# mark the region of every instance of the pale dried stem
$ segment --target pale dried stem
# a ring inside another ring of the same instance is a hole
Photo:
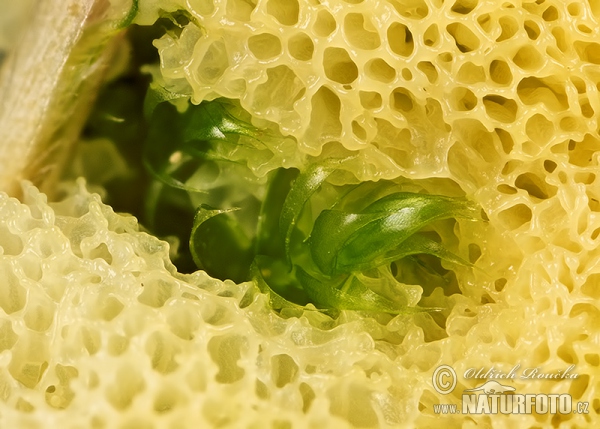
[[[111,51],[110,42],[118,32],[105,20],[109,10],[108,0],[41,0],[20,43],[5,62],[0,73],[0,190],[17,196],[21,179],[27,179],[51,192],[61,164],[73,143],[78,137],[98,89],[101,77]]]

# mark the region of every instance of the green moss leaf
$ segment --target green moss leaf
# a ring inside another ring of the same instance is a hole
[[[195,214],[190,240],[190,248],[194,261],[199,268],[203,269],[212,276],[222,279],[230,279],[236,282],[246,281],[249,277],[249,270],[253,259],[252,240],[246,236],[238,223],[231,217],[226,215],[237,209],[220,210],[212,208],[206,205],[201,205]]]
[[[190,108],[183,117],[182,125],[183,133],[183,139],[187,142],[195,140],[226,140],[228,135],[242,135],[254,138],[258,137],[259,131],[251,125],[231,115],[223,102],[217,100],[210,102],[205,102],[197,106]]]
[[[433,310],[401,305],[376,293],[370,289],[355,276],[351,275],[334,279],[317,278],[300,267],[297,267],[297,277],[313,302],[319,307],[361,311],[378,312],[383,312],[395,314],[408,314]]]
[[[126,15],[118,22],[114,25],[118,29],[122,29],[130,26],[133,22],[138,13],[139,7],[139,0],[132,0],[131,6]]]
[[[293,181],[298,177],[298,170],[294,169],[285,169],[281,168],[272,173],[267,193],[262,203],[259,218],[257,237],[256,253],[260,255],[267,255],[276,258],[285,259],[285,255],[284,242],[281,238],[279,221],[282,215],[283,207],[283,203],[291,188]]]
[[[346,159],[329,159],[323,162],[311,165],[308,169],[298,176],[293,185],[284,202],[280,217],[279,226],[285,244],[286,252],[289,256],[290,241],[293,230],[305,205],[311,197],[334,171],[339,168]]]
[[[324,274],[334,275],[373,268],[411,254],[427,253],[450,258],[450,255],[431,242],[414,236],[421,229],[434,221],[454,217],[469,217],[473,211],[469,203],[465,200],[441,196],[407,193],[393,193],[371,204],[361,213],[349,213],[338,210],[324,210],[316,220],[310,239],[311,253],[316,264]]]
[[[144,100],[143,112],[146,119],[152,120],[155,108],[162,103],[178,100],[188,99],[189,96],[172,91],[168,89],[160,82],[155,79],[150,84]]]
[[[295,279],[287,274],[287,266],[282,265],[280,261],[275,260],[262,256],[257,256],[251,265],[250,272],[251,278],[255,281],[261,292],[267,294],[272,308],[276,310],[289,309],[302,309],[304,305],[299,305],[298,302],[308,302],[306,295],[300,287],[287,284],[281,284]],[[282,296],[282,290],[285,295],[291,299],[287,299]],[[296,294],[292,293],[292,289],[296,291]],[[298,294],[304,296],[298,298]]]
[[[185,182],[198,169],[203,162],[209,160],[230,162],[227,158],[215,150],[215,142],[223,142],[223,144],[236,144],[234,138],[241,135],[255,138],[259,138],[260,132],[252,126],[230,114],[225,101],[219,100],[203,103],[197,106],[189,104],[184,112],[180,112],[170,101],[185,98],[180,95],[159,87],[148,93],[145,102],[146,113],[151,115],[143,157],[144,165],[154,178],[171,187],[191,192],[205,192]]]

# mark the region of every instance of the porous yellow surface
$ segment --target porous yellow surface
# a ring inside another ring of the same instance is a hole
[[[0,428],[183,428],[216,427],[248,428],[388,427],[415,423],[420,418],[419,403],[428,404],[431,398],[421,397],[429,382],[428,369],[439,359],[451,359],[451,349],[441,343],[428,343],[410,315],[386,320],[387,326],[369,318],[349,312],[335,321],[309,309],[304,317],[281,318],[268,307],[268,299],[248,283],[239,285],[212,279],[202,272],[187,276],[178,275],[168,258],[168,245],[140,230],[134,217],[117,215],[81,184],[60,204],[47,205],[45,196],[29,185],[24,186],[25,203],[0,195],[2,289],[0,295]],[[426,315],[419,323],[424,326],[433,325]]]
[[[445,307],[441,313],[388,317],[345,312],[335,321],[308,309],[302,317],[281,318],[268,309],[267,300],[250,285],[216,281],[199,272],[191,276],[178,275],[168,260],[167,245],[139,231],[134,219],[117,215],[81,188],[61,204],[50,206],[30,187],[24,204],[3,196],[0,202],[1,289],[0,305],[0,427],[186,428],[205,427],[259,428],[394,427],[594,427],[600,422],[600,183],[597,176],[599,158],[600,4],[596,1],[479,1],[463,0],[317,1],[273,0],[259,1],[141,0],[138,24],[152,24],[162,10],[185,9],[192,18],[179,34],[172,32],[155,42],[161,57],[161,74],[171,89],[190,95],[195,103],[222,96],[238,100],[256,124],[269,124],[287,137],[257,169],[271,169],[308,158],[360,154],[354,170],[360,179],[411,179],[432,193],[466,194],[484,209],[489,222],[458,223],[446,241],[477,268],[456,268],[454,289],[424,286],[423,305]],[[575,379],[513,381],[517,393],[569,393],[575,402],[589,401],[589,414],[433,415],[434,403],[460,403],[462,391],[482,383],[460,377],[452,395],[439,395],[432,386],[432,372],[441,364],[452,365],[460,376],[470,368],[494,368],[506,372],[517,365],[553,373],[574,365]]]

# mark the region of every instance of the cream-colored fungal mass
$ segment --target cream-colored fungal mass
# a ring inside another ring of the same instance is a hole
[[[581,377],[573,380],[517,380],[511,384],[521,393],[570,393],[575,400],[590,401],[592,415],[443,416],[446,425],[468,427],[473,422],[499,427],[555,427],[564,421],[585,427],[597,418],[598,349],[597,344],[597,273],[572,276],[566,271],[544,273],[536,261],[525,267],[516,266],[507,280],[498,280],[491,291],[474,283],[460,293],[449,293],[437,288],[423,303],[448,308],[443,314],[387,316],[345,312],[336,320],[308,308],[301,317],[284,318],[272,312],[267,299],[252,283],[237,284],[215,280],[200,271],[192,275],[178,275],[169,260],[169,245],[141,231],[134,217],[116,214],[80,182],[63,202],[48,205],[45,195],[26,184],[23,203],[0,195],[0,234],[2,287],[0,297],[0,423],[6,428],[196,428],[200,427],[273,428],[431,427],[440,417],[433,414],[434,403],[459,403],[461,391],[481,384],[481,380],[459,380],[456,395],[440,396],[432,386],[432,373],[440,364],[451,365],[459,372],[492,367],[508,373],[515,365],[554,373],[574,364]],[[576,256],[554,250],[572,264]],[[570,290],[554,276],[569,280]]]
[[[168,245],[141,231],[133,218],[118,215],[79,185],[64,202],[50,205],[33,187],[26,187],[24,203],[0,196],[0,413],[0,428],[295,428],[363,428],[464,427],[509,428],[597,427],[600,423],[600,139],[600,1],[434,0],[140,0],[139,24],[149,25],[165,13],[184,10],[189,22],[154,42],[161,59],[160,76],[170,90],[189,95],[195,104],[222,96],[239,101],[256,125],[268,127],[286,137],[270,145],[252,168],[261,174],[282,166],[300,166],[308,160],[359,154],[352,166],[359,180],[393,179],[426,192],[468,196],[484,210],[486,222],[458,221],[443,243],[476,266],[453,268],[455,277],[449,287],[423,285],[420,305],[444,308],[439,312],[392,316],[343,312],[337,320],[307,309],[301,317],[281,317],[268,308],[268,299],[251,285],[217,281],[202,273],[178,275],[168,259]],[[553,374],[571,368],[577,379],[512,379],[515,393],[570,394],[574,403],[589,402],[589,414],[435,415],[434,404],[460,404],[463,390],[477,387],[484,381],[462,377],[469,369],[492,368],[507,373],[517,365]],[[459,375],[457,387],[450,396],[437,393],[431,379],[439,365],[451,365]]]

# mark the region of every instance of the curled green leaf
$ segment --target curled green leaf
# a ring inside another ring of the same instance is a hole
[[[409,314],[433,310],[414,307],[407,307],[394,302],[376,293],[367,287],[355,276],[351,274],[344,277],[330,280],[318,279],[300,267],[297,267],[297,275],[299,280],[311,299],[318,307],[333,308],[341,310],[350,310],[376,312],[383,312],[395,314]]]
[[[298,170],[294,169],[285,169],[281,168],[272,173],[272,175],[267,192],[261,206],[258,223],[256,250],[256,254],[267,255],[273,257],[279,257],[285,260],[285,251],[283,243],[280,237],[279,220],[282,214],[283,206],[283,202],[290,191],[291,185],[298,175]]]
[[[246,236],[239,224],[232,218],[226,215],[238,209],[215,209],[206,205],[201,205],[195,214],[190,240],[190,249],[193,259],[197,266],[203,269],[212,276],[224,279],[228,278],[237,282],[242,282],[248,280],[249,268],[253,259],[252,240]]]
[[[442,196],[407,193],[396,193],[387,196],[371,204],[361,213],[349,213],[338,210],[324,210],[316,220],[310,239],[311,253],[316,264],[324,274],[334,275],[373,268],[411,254],[428,253],[450,259],[450,255],[432,242],[416,237],[415,233],[434,221],[454,217],[471,217],[473,210],[468,201]]]
[[[334,158],[336,159],[329,159],[321,163],[311,165],[308,169],[300,174],[295,181],[284,202],[279,223],[280,229],[285,245],[286,252],[289,256],[290,241],[293,230],[304,207],[310,198],[332,173],[346,160]]]
[[[272,269],[272,264],[263,257],[257,257],[250,266],[250,276],[255,281],[261,292],[269,296],[269,300],[272,308],[276,310],[281,310],[285,308],[298,309],[302,309],[303,307],[285,298],[274,290],[264,278],[273,276]]]
[[[139,0],[132,0],[131,6],[126,15],[118,22],[114,25],[118,29],[122,29],[130,26],[137,15],[139,8]]]
[[[259,137],[259,131],[251,125],[231,115],[222,101],[216,100],[211,102],[204,102],[199,105],[189,109],[183,117],[182,125],[183,133],[182,137],[184,141],[201,140],[226,140],[228,135],[242,135],[254,138]]]
[[[144,100],[143,110],[144,116],[147,120],[151,121],[156,107],[162,103],[182,99],[188,99],[189,96],[169,90],[159,81],[155,79],[150,84]]]
[[[181,164],[183,153],[177,151],[181,143],[181,136],[179,127],[177,125],[180,120],[180,116],[175,107],[168,103],[161,103],[154,109],[153,118],[150,123],[144,148],[143,159],[143,163],[147,170],[154,178],[171,187],[188,191],[195,191],[173,175]]]
[[[185,182],[197,170],[204,161],[211,160],[231,162],[226,155],[221,154],[215,149],[216,141],[222,145],[228,145],[231,138],[240,135],[257,138],[261,133],[249,124],[231,115],[221,99],[195,106],[190,104],[184,112],[179,112],[175,106],[168,101],[186,98],[159,86],[148,93],[145,102],[146,113],[151,116],[143,157],[144,166],[154,178],[171,187],[191,192],[205,192]]]

